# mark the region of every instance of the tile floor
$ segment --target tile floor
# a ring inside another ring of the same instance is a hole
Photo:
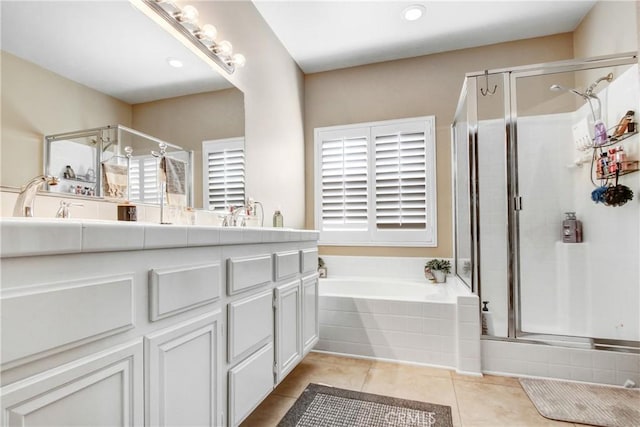
[[[575,426],[574,424],[549,420],[539,414],[524,392],[516,378],[492,376],[476,377],[463,376],[449,370],[351,358],[312,352],[291,372],[253,413],[242,423],[242,427],[257,426],[262,427],[275,426],[310,382],[407,399],[423,401],[451,406],[454,427],[494,427]]]

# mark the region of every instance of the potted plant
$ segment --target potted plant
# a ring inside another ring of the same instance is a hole
[[[327,276],[327,269],[324,262],[322,258],[319,257],[318,260],[318,269],[319,277],[322,278],[326,278]]]
[[[441,259],[433,259],[428,261],[425,265],[425,277],[437,283],[442,283],[446,281],[446,274],[449,274],[451,271],[451,265],[450,261]]]

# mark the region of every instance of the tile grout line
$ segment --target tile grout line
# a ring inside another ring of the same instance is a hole
[[[452,375],[450,378],[452,382],[452,384],[455,400],[456,406],[456,410],[458,414],[458,418],[460,422],[460,427],[464,427],[464,425],[461,414],[460,407],[460,401],[459,403],[456,387],[456,382],[453,377]]]

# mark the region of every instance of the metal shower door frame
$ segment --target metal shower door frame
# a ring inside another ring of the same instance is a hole
[[[522,279],[520,273],[520,212],[523,208],[523,201],[519,191],[518,145],[517,84],[518,78],[587,70],[600,68],[638,64],[637,51],[625,54],[604,56],[586,59],[554,62],[514,68],[509,70],[495,70],[494,73],[502,73],[504,78],[506,165],[507,201],[508,211],[507,215],[508,243],[508,339],[522,341],[584,345],[594,348],[610,349],[621,349],[635,351],[640,350],[640,342],[568,335],[531,333],[522,330],[521,305],[521,293]]]

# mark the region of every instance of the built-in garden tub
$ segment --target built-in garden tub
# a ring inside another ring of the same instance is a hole
[[[446,283],[434,284],[426,280],[399,279],[380,277],[360,277],[346,276],[320,279],[319,303],[320,329],[320,340],[315,349],[321,351],[366,357],[423,364],[456,369],[461,372],[480,374],[480,327],[478,307],[478,297],[454,277],[449,277]]]

